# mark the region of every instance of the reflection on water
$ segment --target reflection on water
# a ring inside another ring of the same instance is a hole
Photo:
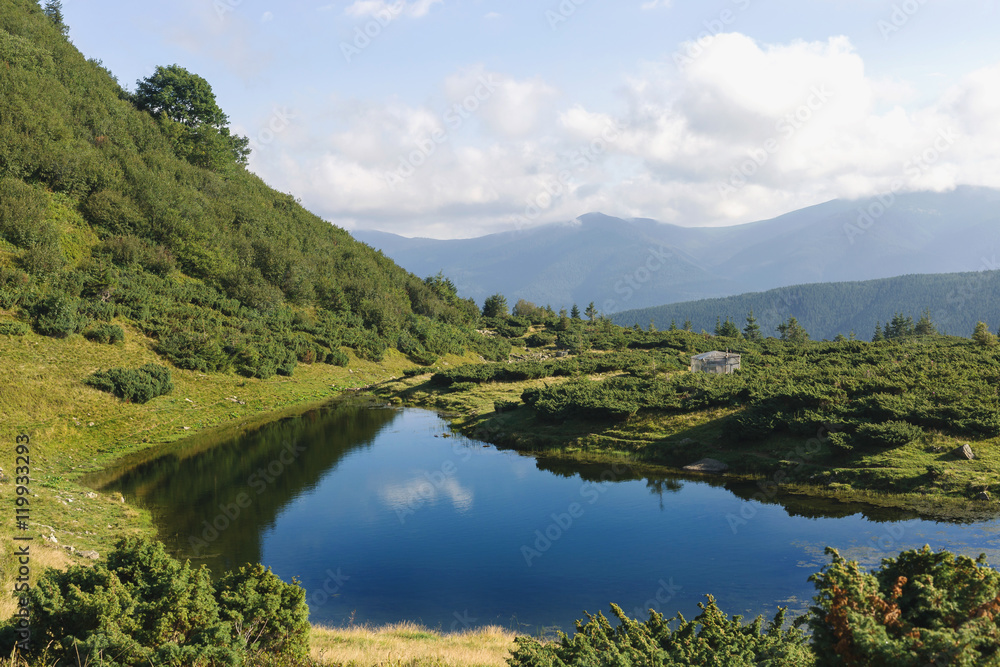
[[[263,427],[221,444],[200,440],[172,445],[97,476],[94,481],[150,508],[172,553],[208,564],[216,572],[248,562],[264,562],[286,581],[297,576],[306,588],[313,623],[418,621],[450,631],[487,623],[518,624],[529,631],[556,625],[568,630],[584,610],[596,612],[615,602],[635,616],[649,608],[693,617],[705,593],[713,593],[727,613],[772,614],[779,603],[803,612],[814,593],[807,577],[829,561],[822,550],[829,545],[870,567],[904,549],[930,544],[975,556],[983,551],[1000,563],[996,521],[962,525],[921,520],[897,510],[783,494],[767,505],[753,500],[758,487],[723,480],[647,474],[626,464],[586,464],[526,457],[449,434],[445,423],[430,411],[375,408],[359,401],[344,401]]]
[[[371,446],[378,433],[400,415],[396,410],[372,409],[368,402],[345,401],[272,423],[241,437],[204,450],[197,440],[167,447],[167,452],[143,463],[110,471],[115,478],[100,488],[116,491],[152,510],[161,538],[173,553],[208,565],[216,573],[247,563],[261,561],[261,535],[292,500],[314,488],[348,453]]]

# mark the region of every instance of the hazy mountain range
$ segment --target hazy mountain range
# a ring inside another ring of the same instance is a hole
[[[468,239],[442,240],[403,237],[385,232],[358,230],[353,236],[378,249],[405,268],[423,277],[442,271],[454,281],[461,295],[481,301],[491,294],[501,292],[512,305],[520,298],[557,308],[594,301],[601,312],[608,313],[705,298],[726,296],[807,283],[866,280],[911,274],[966,272],[999,267],[994,259],[1000,244],[1000,189],[961,187],[947,193],[910,193],[863,200],[835,200],[796,211],[768,220],[728,227],[683,227],[647,219],[619,219],[595,212],[569,223],[553,224]]]

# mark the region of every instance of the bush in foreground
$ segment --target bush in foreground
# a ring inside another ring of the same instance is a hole
[[[92,567],[74,566],[64,571],[48,568],[28,594],[32,624],[32,644],[38,664],[99,665],[106,667],[127,667],[151,665],[212,667],[253,664],[298,665],[308,650],[308,613],[303,589],[294,582],[286,585],[269,570],[255,564],[226,575],[214,587],[205,566],[196,569],[169,556],[161,543],[128,537],[120,541],[104,562]],[[10,634],[12,623],[0,635]]]
[[[693,665],[739,667],[755,665],[773,667],[790,665],[915,667],[927,665],[1000,665],[1000,573],[987,565],[984,555],[975,560],[943,551],[935,553],[926,547],[883,560],[880,568],[869,573],[828,547],[832,562],[810,578],[818,590],[812,609],[786,629],[784,609],[766,626],[761,616],[745,625],[737,615],[729,619],[720,611],[710,596],[693,622],[680,616],[667,620],[651,610],[648,622],[638,622],[627,617],[617,605],[611,608],[619,623],[615,628],[601,613],[579,622],[573,638],[561,633],[557,642],[546,643],[520,636],[509,660],[511,667],[587,667],[599,665]],[[809,636],[797,628],[807,624],[812,632]]]
[[[720,611],[712,597],[708,595],[708,602],[698,604],[703,611],[691,622],[679,615],[674,619],[664,619],[663,615],[651,610],[649,620],[641,623],[631,619],[615,604],[611,610],[620,623],[614,628],[603,614],[588,615],[588,622],[577,621],[577,632],[572,638],[561,633],[558,642],[543,644],[533,638],[519,637],[508,663],[513,667],[550,667],[602,665],[687,665],[736,667],[762,665],[795,667],[813,665],[814,661],[805,633],[796,628],[784,629],[785,611],[781,609],[770,623],[764,624],[762,616],[745,625],[739,616],[728,618]],[[670,623],[678,620],[674,629]]]

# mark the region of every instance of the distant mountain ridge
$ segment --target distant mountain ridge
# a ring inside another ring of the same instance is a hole
[[[879,280],[798,285],[722,298],[701,300],[619,312],[609,317],[616,324],[627,327],[637,324],[646,329],[650,323],[659,329],[667,329],[673,323],[680,327],[689,319],[694,331],[714,331],[717,320],[731,319],[741,330],[745,327],[747,314],[752,310],[763,335],[777,337],[776,326],[793,315],[814,340],[833,339],[839,334],[847,336],[853,331],[860,339],[871,340],[877,323],[884,325],[897,313],[911,317],[915,323],[926,310],[939,332],[966,337],[971,335],[978,321],[985,321],[993,331],[1000,325],[1000,270],[977,272],[927,275],[909,275]]]
[[[423,277],[442,271],[453,280],[461,294],[481,302],[492,293],[502,292],[512,304],[520,298],[557,308],[593,302],[605,313],[810,283],[867,280],[903,275],[963,272],[989,268],[1000,245],[1000,190],[965,186],[943,193],[922,192],[897,195],[892,199],[835,200],[785,214],[774,219],[727,227],[682,227],[646,219],[620,219],[596,213],[581,216],[579,220],[469,239],[443,240],[404,237],[377,231],[358,230],[351,233],[358,239],[378,249],[405,268]]]

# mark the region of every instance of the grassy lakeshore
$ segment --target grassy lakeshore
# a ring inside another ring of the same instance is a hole
[[[497,625],[453,633],[445,633],[425,628],[413,623],[406,622],[380,627],[358,626],[346,628],[313,627],[310,637],[311,657],[323,665],[341,665],[346,667],[501,667],[506,665],[516,634]]]
[[[826,498],[905,510],[915,516],[961,520],[983,520],[1000,516],[1000,506],[994,497],[987,501],[976,497],[984,491],[995,496],[1000,465],[1000,438],[964,437],[932,430],[906,446],[845,456],[834,448],[826,428],[803,434],[778,432],[747,442],[733,437],[745,408],[731,405],[681,411],[644,410],[622,421],[580,417],[561,420],[546,419],[520,401],[525,391],[583,381],[595,385],[624,376],[619,370],[573,377],[549,377],[522,381],[466,383],[444,386],[434,382],[431,373],[381,382],[373,391],[380,396],[408,405],[436,409],[448,416],[454,428],[465,435],[552,460],[567,460],[600,464],[626,461],[637,469],[655,474],[665,469],[697,478],[705,476],[678,470],[701,459],[711,457],[730,466],[723,479],[754,482],[746,498],[778,503],[796,497]],[[975,451],[975,460],[961,460],[952,451],[966,443]],[[667,371],[666,378],[682,376],[687,371]],[[509,407],[498,412],[495,405],[506,403]]]
[[[161,360],[150,350],[155,342],[121,321],[126,331],[125,344],[99,345],[76,335],[63,340],[35,335],[0,336],[0,362],[8,373],[0,390],[0,440],[4,441],[0,462],[5,474],[0,486],[4,497],[13,498],[15,483],[15,438],[20,434],[30,435],[30,522],[28,532],[17,531],[12,517],[0,523],[0,540],[9,545],[15,533],[32,536],[32,578],[46,568],[93,561],[81,552],[104,554],[119,537],[129,534],[155,534],[155,527],[147,511],[129,505],[118,495],[96,493],[80,481],[85,476],[97,473],[120,459],[153,447],[206,432],[223,439],[285,415],[304,411],[344,392],[388,379],[415,365],[393,350],[379,364],[352,356],[348,369],[324,364],[299,364],[292,377],[278,376],[264,380],[219,373],[207,374],[173,368],[174,391],[144,404],[132,404],[82,384],[85,377],[96,370],[116,366],[134,367]],[[0,556],[0,576],[5,590],[10,590],[15,558],[9,549]],[[0,596],[0,616],[7,617],[14,608],[10,596]],[[449,355],[439,363],[458,364],[474,361],[478,357]]]

